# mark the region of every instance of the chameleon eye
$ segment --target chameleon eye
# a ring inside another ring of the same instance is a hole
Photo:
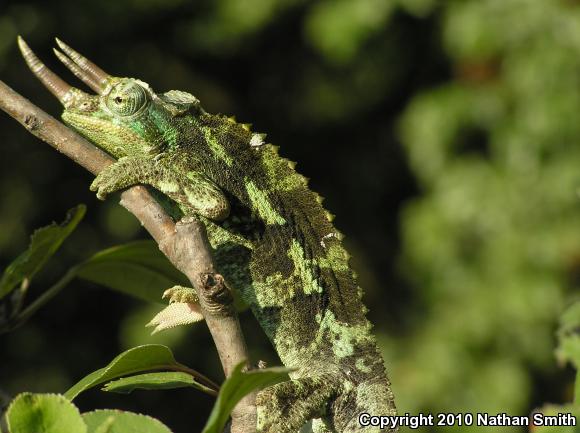
[[[106,99],[106,106],[113,112],[122,116],[129,116],[136,113],[147,103],[148,99],[146,92],[140,85],[132,82],[122,82],[112,89]]]

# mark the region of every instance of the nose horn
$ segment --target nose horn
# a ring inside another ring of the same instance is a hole
[[[17,41],[20,50],[28,66],[34,74],[54,96],[56,96],[62,104],[66,106],[67,96],[72,89],[73,88],[45,66],[38,58],[23,39],[19,35]]]
[[[64,53],[54,49],[54,51],[59,60],[76,76],[80,79],[98,94],[101,94],[106,85],[109,75],[95,64],[63,42],[57,38],[55,38],[59,47]]]

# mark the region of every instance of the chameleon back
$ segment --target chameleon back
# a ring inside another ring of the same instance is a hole
[[[196,120],[204,138],[205,157],[202,166],[213,168],[205,173],[227,194],[232,207],[231,215],[221,223],[222,227],[247,239],[251,243],[250,252],[242,252],[243,246],[231,247],[236,241],[213,239],[219,255],[222,247],[229,259],[219,261],[229,268],[227,274],[236,273],[239,285],[234,284],[272,342],[284,365],[297,370],[290,376],[295,380],[314,378],[315,387],[328,388],[328,394],[337,394],[328,409],[332,414],[330,424],[340,429],[335,431],[356,431],[358,421],[344,420],[344,414],[367,412],[386,415],[395,413],[394,401],[381,356],[371,333],[371,326],[365,316],[366,310],[361,300],[362,292],[349,265],[349,257],[341,242],[342,237],[332,224],[332,216],[323,208],[320,196],[310,190],[306,179],[295,171],[293,163],[279,156],[276,147],[258,140],[248,127],[225,117],[203,114]],[[243,257],[237,269],[232,269],[232,255]],[[298,393],[304,399],[303,389],[285,389],[285,395]]]

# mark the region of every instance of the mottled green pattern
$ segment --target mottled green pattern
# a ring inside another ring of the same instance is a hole
[[[294,163],[279,156],[277,147],[267,144],[246,125],[236,123],[233,119],[204,112],[193,96],[180,92],[167,93],[158,97],[145,84],[142,88],[147,97],[143,99],[133,86],[144,84],[137,81],[112,78],[110,87],[115,94],[129,88],[134,102],[144,100],[142,107],[131,105],[130,115],[103,109],[99,97],[85,95],[66,110],[63,119],[120,160],[99,175],[93,185],[101,197],[112,191],[137,183],[150,184],[176,202],[184,215],[200,215],[205,223],[220,269],[230,284],[250,307],[285,365],[295,369],[289,381],[264,390],[258,399],[258,428],[263,433],[294,433],[309,419],[314,418],[317,431],[347,433],[361,430],[357,419],[361,411],[381,415],[395,414],[394,398],[361,299],[361,291],[348,264],[348,255],[341,243],[341,236],[331,223],[332,217],[322,206],[320,197],[308,188],[306,179],[294,171]]]

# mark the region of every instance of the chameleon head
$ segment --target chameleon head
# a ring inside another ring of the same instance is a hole
[[[54,50],[58,58],[66,66],[81,80],[98,94],[92,95],[71,86],[47,68],[30,49],[23,39],[19,37],[18,44],[26,62],[32,71],[47,88],[64,106],[62,117],[65,122],[111,155],[117,158],[129,155],[157,152],[165,142],[166,126],[165,119],[172,115],[173,106],[153,92],[148,84],[136,79],[115,77],[111,76],[60,40],[56,39],[57,43],[62,51]]]

